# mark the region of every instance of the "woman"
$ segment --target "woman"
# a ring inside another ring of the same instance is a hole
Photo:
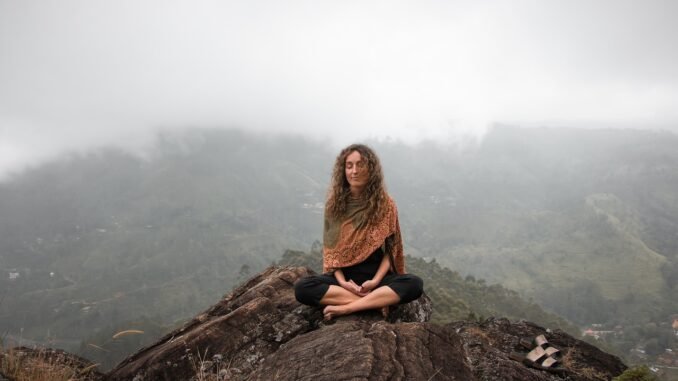
[[[298,302],[313,306],[324,305],[323,315],[326,320],[363,310],[384,308],[396,304],[409,302],[418,298],[422,294],[423,282],[418,276],[405,274],[403,250],[396,205],[384,189],[382,169],[379,160],[373,150],[363,144],[354,144],[343,149],[337,157],[333,171],[331,184],[325,208],[323,260],[323,275],[303,277],[295,285],[295,292]]]

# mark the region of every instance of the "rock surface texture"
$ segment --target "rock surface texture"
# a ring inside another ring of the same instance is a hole
[[[489,319],[481,323],[458,322],[442,326],[428,323],[432,310],[430,300],[425,296],[410,304],[393,309],[386,320],[374,311],[323,322],[320,309],[300,305],[294,298],[293,284],[296,280],[313,272],[301,267],[271,267],[248,281],[211,308],[197,316],[183,327],[163,337],[155,344],[127,358],[106,376],[112,380],[311,380],[315,381],[332,380],[520,380],[609,380],[623,372],[626,367],[619,359],[557,330],[553,332],[528,322],[513,323],[505,319]],[[528,352],[519,345],[521,338],[532,338],[543,333],[552,345],[560,349],[564,355],[561,374],[531,368],[509,358],[511,352]]]

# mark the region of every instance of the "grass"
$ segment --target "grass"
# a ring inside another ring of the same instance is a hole
[[[95,364],[64,351],[43,347],[13,347],[5,348],[4,342],[0,336],[0,375],[14,381],[98,381],[103,379],[103,375],[99,371],[99,364]],[[189,352],[188,357],[195,375],[190,380],[201,381],[221,381],[230,380],[234,376],[230,370],[231,362],[225,362],[222,355],[216,354],[208,358],[208,348],[203,352],[198,352],[196,356]],[[126,330],[114,334],[115,338],[131,334],[138,334],[143,332],[138,330]],[[88,344],[101,350],[107,351],[106,349],[95,345]]]
[[[196,357],[189,353],[189,359],[194,372],[195,372],[195,376],[194,380],[199,381],[223,381],[230,380],[232,376],[230,370],[230,361],[228,364],[224,364],[222,355],[216,354],[212,356],[211,360],[208,360],[208,348],[201,354],[199,350]]]
[[[74,356],[70,355],[66,352],[43,347],[30,348],[22,347],[5,349],[0,344],[0,375],[15,381],[97,381],[102,379],[102,375],[97,370],[99,364],[88,364]],[[189,359],[195,375],[191,379],[198,381],[225,381],[231,379],[230,362],[226,363],[221,355],[217,354],[208,359],[208,348],[202,353],[198,352],[196,356],[189,353]]]
[[[18,381],[72,381],[97,380],[100,378],[95,371],[99,364],[92,364],[84,367],[69,360],[65,352],[44,348],[11,348],[6,350],[0,346],[0,373],[10,379]]]
[[[590,367],[583,366],[577,361],[575,359],[577,351],[574,347],[565,353],[561,361],[565,368],[566,368],[579,377],[588,380],[603,381],[607,381],[609,378],[604,374]]]

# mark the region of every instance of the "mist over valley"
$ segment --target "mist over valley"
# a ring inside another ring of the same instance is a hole
[[[104,342],[111,332],[135,325],[144,326],[146,335],[128,346],[130,351],[195,315],[250,276],[281,259],[286,251],[316,252],[322,236],[323,204],[336,148],[323,142],[292,135],[267,136],[234,130],[190,129],[159,134],[152,149],[139,156],[113,148],[68,155],[0,182],[0,325],[3,335],[28,341],[46,342],[92,355],[86,343]],[[432,261],[472,283],[499,284],[531,302],[583,329],[593,324],[629,327],[624,343],[613,343],[627,351],[639,344],[667,348],[675,341],[664,334],[672,316],[678,312],[678,240],[678,136],[670,132],[630,130],[494,127],[477,146],[455,147],[428,141],[408,145],[394,140],[368,142],[380,156],[388,189],[398,205],[406,255],[422,258],[419,268]],[[441,307],[441,321],[475,309]]]

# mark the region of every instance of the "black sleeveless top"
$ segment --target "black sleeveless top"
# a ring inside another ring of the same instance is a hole
[[[377,271],[380,265],[384,255],[384,253],[381,247],[380,247],[372,253],[367,259],[360,263],[347,267],[341,269],[347,281],[352,279],[356,283],[360,285],[364,282],[373,278]]]

